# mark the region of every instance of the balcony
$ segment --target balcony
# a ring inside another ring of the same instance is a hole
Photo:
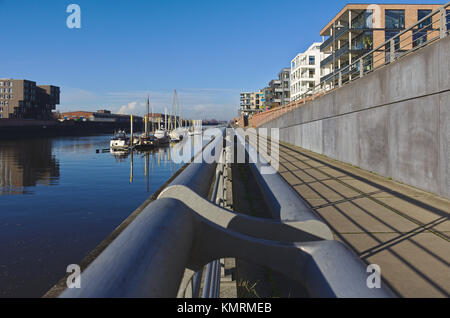
[[[350,73],[354,73],[356,70],[359,74],[359,63],[355,64],[352,64],[349,68],[349,64],[347,63],[343,65],[342,65],[340,69],[337,69],[333,72],[329,74],[322,77],[321,78],[321,83],[329,81],[334,77],[337,79],[340,72],[342,77]]]
[[[346,44],[346,45],[337,50],[334,54],[332,54],[328,57],[321,61],[321,65],[320,63],[321,68],[323,68],[337,59],[345,54],[349,53],[350,49],[348,44]]]
[[[320,49],[322,52],[335,41],[337,40],[345,34],[349,30],[348,26],[344,26],[344,27],[337,29],[335,36],[330,36],[325,42],[321,44]]]

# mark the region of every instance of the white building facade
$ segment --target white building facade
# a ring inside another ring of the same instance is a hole
[[[303,53],[298,54],[291,62],[290,85],[290,96],[291,102],[299,100],[303,94],[320,84],[321,73],[320,62],[328,56],[320,51],[321,42],[314,43]]]

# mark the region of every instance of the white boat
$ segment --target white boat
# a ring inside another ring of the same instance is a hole
[[[189,131],[189,135],[191,136],[198,135],[202,135],[202,131],[200,130],[196,130],[192,131]]]
[[[173,142],[179,142],[184,139],[183,131],[180,129],[176,129],[174,130],[173,130],[169,133],[170,141]]]
[[[116,131],[114,135],[110,142],[110,148],[113,150],[121,150],[128,149],[130,145],[130,141],[125,131]]]
[[[158,143],[161,144],[166,144],[170,142],[170,137],[167,131],[168,130],[163,129],[159,129],[155,131],[154,136],[158,139]]]

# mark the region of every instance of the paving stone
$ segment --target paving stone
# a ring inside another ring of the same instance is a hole
[[[378,264],[381,268],[382,278],[402,297],[449,297],[450,293],[450,278],[449,274],[450,252],[450,244],[431,233],[418,233],[407,238],[402,238],[402,236],[397,234],[346,234],[342,235],[346,244],[350,245],[359,252],[365,262],[369,264]]]

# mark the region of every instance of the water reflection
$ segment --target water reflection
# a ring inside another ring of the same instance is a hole
[[[128,157],[130,153],[129,151],[121,150],[116,150],[110,149],[111,156],[112,154],[117,162],[125,162]]]
[[[170,147],[176,146],[176,144],[172,144],[169,146],[156,148],[151,150],[143,151],[116,150],[110,149],[110,154],[115,158],[116,162],[126,162],[129,156],[130,158],[130,183],[133,183],[135,171],[134,167],[134,163],[136,159],[144,159],[144,175],[146,178],[146,184],[147,192],[150,192],[150,176],[153,172],[155,168],[157,169],[162,166],[166,167],[168,165],[169,170],[171,174],[175,173],[179,169],[179,165],[172,162],[171,158],[171,154]]]
[[[57,185],[60,174],[59,162],[52,153],[52,141],[49,139],[33,139],[29,140],[0,141],[0,195],[22,194],[31,193],[27,188],[36,186],[37,184],[44,185]]]

